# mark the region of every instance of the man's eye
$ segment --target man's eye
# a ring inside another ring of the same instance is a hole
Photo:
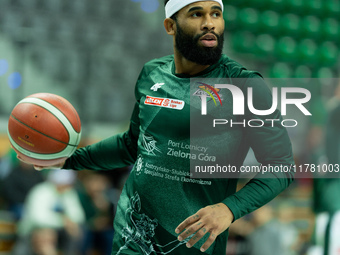
[[[214,12],[212,16],[215,17],[220,17],[222,15],[218,12],[215,13]]]
[[[200,17],[201,15],[201,13],[200,13],[196,12],[198,13],[194,13],[193,12],[192,17]]]

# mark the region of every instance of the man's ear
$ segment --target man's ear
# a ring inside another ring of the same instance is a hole
[[[170,18],[166,18],[164,21],[164,26],[167,33],[167,34],[172,35],[176,34],[175,33],[175,27],[176,25],[174,20]]]

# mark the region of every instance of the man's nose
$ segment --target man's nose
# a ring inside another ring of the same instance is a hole
[[[210,31],[215,29],[215,27],[212,17],[211,18],[210,14],[208,14],[204,16],[204,19],[202,23],[201,30],[206,30]]]

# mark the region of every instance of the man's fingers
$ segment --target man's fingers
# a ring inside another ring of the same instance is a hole
[[[201,209],[195,214],[189,217],[185,220],[176,228],[175,232],[179,234],[178,239],[180,241],[187,241],[186,247],[190,248],[195,245],[198,241],[202,240],[204,236],[208,238],[204,238],[205,241],[200,250],[204,253],[212,244],[216,239],[218,235],[225,231],[230,225],[233,219],[233,214],[229,208],[225,205],[219,202],[218,204],[207,206]],[[209,236],[207,236],[209,232]]]
[[[190,248],[194,245],[207,233],[207,229],[204,227],[203,227],[199,229],[198,230],[194,236],[187,242],[186,246],[189,248]]]
[[[203,227],[203,223],[202,222],[198,222],[191,225],[191,226],[186,228],[178,237],[179,242],[180,241],[184,240],[190,236],[196,233],[199,229]]]
[[[17,159],[18,159],[22,162],[26,164],[30,164],[31,163],[27,162],[20,157],[21,156],[17,155]]]
[[[18,159],[22,162],[26,164],[32,165],[32,163],[30,163],[21,158],[18,154],[17,156],[17,160]],[[35,165],[32,167],[36,168],[34,169],[40,171],[44,169],[44,167]]]
[[[34,169],[38,171],[40,171],[44,169],[44,167],[40,166],[38,166],[34,165]]]
[[[205,252],[211,245],[216,239],[217,238],[217,234],[215,234],[215,231],[212,231],[210,234],[210,235],[206,242],[201,246],[200,250],[201,252]]]
[[[38,171],[40,171],[44,169],[57,169],[62,168],[65,163],[66,162],[61,162],[61,163],[54,165],[49,166],[45,166],[33,165],[34,169]],[[17,154],[17,158],[22,162],[26,164],[32,165],[33,164],[24,160],[18,155]]]
[[[175,231],[178,235],[180,233],[186,228],[193,223],[199,220],[200,217],[197,213],[195,214],[194,215],[189,217],[181,223],[178,226],[175,230]]]

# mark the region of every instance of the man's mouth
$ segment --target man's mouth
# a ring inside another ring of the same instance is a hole
[[[210,33],[206,34],[200,38],[200,42],[201,42],[203,46],[208,47],[213,47],[217,46],[217,39],[215,35]]]

